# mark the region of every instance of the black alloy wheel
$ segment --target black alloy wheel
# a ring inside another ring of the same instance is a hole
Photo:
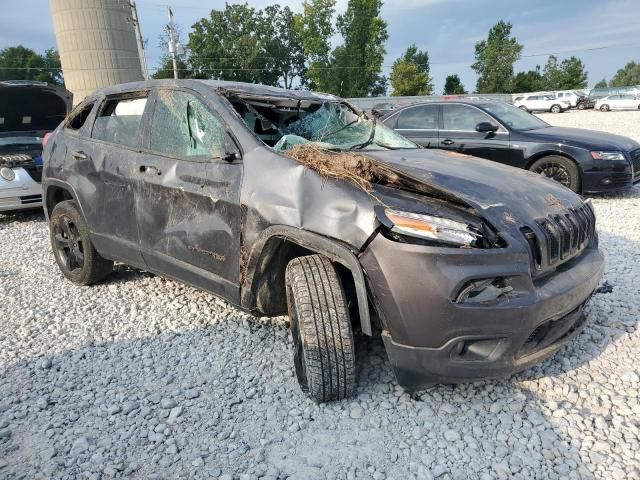
[[[65,267],[70,274],[77,272],[84,267],[84,253],[85,247],[79,231],[73,219],[66,215],[60,215],[57,219],[53,226],[54,241],[57,252]]]

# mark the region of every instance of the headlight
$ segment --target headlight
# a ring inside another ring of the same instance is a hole
[[[11,168],[7,167],[4,167],[0,169],[0,176],[6,180],[7,181],[13,181],[15,178],[15,173]]]
[[[400,211],[392,209],[384,209],[384,214],[388,222],[387,226],[391,231],[401,235],[407,235],[416,238],[449,244],[455,246],[475,246],[475,244],[482,236],[479,230],[468,224],[452,220],[445,218],[422,214]]]
[[[591,154],[592,158],[596,160],[604,160],[625,161],[626,159],[623,153],[618,151],[592,151]]]

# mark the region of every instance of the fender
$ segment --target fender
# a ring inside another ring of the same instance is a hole
[[[286,240],[306,249],[326,256],[334,262],[340,263],[350,271],[354,281],[362,332],[370,336],[372,335],[372,328],[367,293],[366,283],[363,270],[354,251],[344,244],[334,239],[328,238],[318,234],[288,226],[276,225],[267,228],[260,233],[252,245],[245,268],[246,274],[242,282],[241,302],[244,307],[250,310],[255,310],[257,300],[254,289],[255,275],[262,265],[263,255],[267,242],[273,239],[279,239]]]
[[[82,206],[78,200],[78,197],[74,188],[68,183],[64,181],[52,178],[48,178],[42,182],[43,196],[43,209],[45,214],[45,218],[48,224],[49,220],[49,213],[47,209],[47,191],[50,186],[54,186],[62,188],[68,192],[72,197],[82,216],[82,217],[86,219]]]

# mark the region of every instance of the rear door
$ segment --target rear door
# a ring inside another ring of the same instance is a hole
[[[243,170],[239,153],[236,159],[225,159],[226,151],[231,148],[239,152],[230,136],[222,119],[206,101],[193,91],[181,89],[158,89],[153,96],[153,108],[146,123],[145,148],[136,165],[137,184],[136,207],[143,257],[148,268],[221,295],[235,303],[239,303],[241,217],[240,202],[240,190]]]
[[[439,148],[438,141],[438,127],[439,105],[434,104],[430,105],[420,105],[406,109],[391,119],[392,123],[387,125],[395,129],[402,135],[420,145],[427,148]]]
[[[439,136],[440,148],[479,157],[504,163],[508,163],[511,156],[509,133],[504,127],[500,126],[496,120],[475,106],[454,103],[441,105],[442,117]],[[476,126],[484,121],[499,127],[496,132],[476,132]]]
[[[144,111],[147,105],[148,91],[135,91],[103,98],[99,104],[89,138],[77,138],[68,145],[67,152],[69,159],[75,166],[75,178],[70,179],[74,185],[90,229],[93,241],[97,249],[103,256],[137,266],[143,266],[139,245],[139,240],[134,201],[134,183],[136,179],[137,158],[141,145],[141,125]]]

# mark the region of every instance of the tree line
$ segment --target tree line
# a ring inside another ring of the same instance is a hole
[[[383,73],[383,62],[387,52],[385,46],[388,39],[387,23],[381,16],[382,0],[348,0],[346,11],[336,15],[336,0],[305,0],[299,13],[276,4],[259,9],[243,4],[225,4],[224,9],[214,10],[194,24],[188,34],[185,52],[179,55],[177,61],[180,77],[240,81],[292,88],[307,88],[347,97],[381,96],[388,93],[395,96],[428,95],[435,93],[428,52],[412,43],[392,64],[388,78]],[[478,74],[475,93],[513,93],[548,90],[586,89],[588,76],[584,63],[575,56],[560,61],[552,54],[543,67],[515,73],[514,66],[522,57],[523,47],[512,34],[512,24],[501,20],[490,28],[487,38],[475,44],[475,61],[470,67]],[[58,53],[52,49],[40,54],[21,46],[0,50],[0,79],[33,79],[61,85],[63,80]],[[616,73],[609,83],[603,79],[597,86],[640,85],[640,64],[631,62]],[[165,53],[152,78],[173,78],[173,65],[167,51],[167,42],[164,34],[161,43]],[[467,94],[458,74],[446,76],[443,94]]]

